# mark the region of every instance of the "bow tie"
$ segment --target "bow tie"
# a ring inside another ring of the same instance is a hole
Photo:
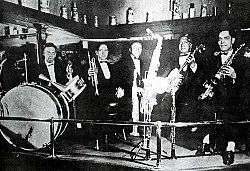
[[[227,52],[222,52],[221,50],[221,55],[227,55],[229,53]]]
[[[181,51],[180,56],[186,56],[190,54],[190,52],[182,52]]]
[[[100,60],[100,63],[107,63],[107,60]]]
[[[55,64],[53,63],[48,63],[47,66],[53,66]]]

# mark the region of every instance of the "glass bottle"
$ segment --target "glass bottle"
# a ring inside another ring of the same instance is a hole
[[[60,12],[60,16],[66,19],[68,19],[67,11],[67,7],[64,5],[62,6],[61,7]]]
[[[190,3],[189,14],[189,18],[194,18],[195,16],[195,10],[194,3]]]
[[[126,23],[129,24],[133,24],[134,23],[134,19],[133,10],[131,7],[129,7],[126,12]]]
[[[95,27],[99,27],[98,18],[98,16],[94,16],[94,25]]]
[[[205,4],[204,3],[201,7],[201,17],[206,17],[207,15],[207,5]]]
[[[73,20],[77,22],[79,22],[78,10],[75,2],[72,4],[71,15]]]

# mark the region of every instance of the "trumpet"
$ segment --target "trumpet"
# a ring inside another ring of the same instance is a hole
[[[91,75],[92,85],[93,86],[95,87],[95,95],[99,95],[98,86],[97,87],[98,84],[97,73],[94,72],[94,75]],[[95,58],[92,58],[92,60],[88,51],[88,57],[89,61],[90,69],[91,70],[95,71],[97,67],[96,66]]]

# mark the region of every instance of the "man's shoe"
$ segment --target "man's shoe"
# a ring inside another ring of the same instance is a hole
[[[232,151],[226,151],[222,153],[222,156],[223,162],[225,165],[229,165],[234,163],[234,152]]]
[[[204,149],[203,146],[198,146],[197,149],[196,153],[195,154],[195,155],[200,156],[205,155]]]
[[[206,143],[201,146],[198,146],[197,150],[195,154],[198,156],[206,155],[204,154],[207,152],[211,152],[210,147],[210,145]]]

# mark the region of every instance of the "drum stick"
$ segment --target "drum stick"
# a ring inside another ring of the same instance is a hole
[[[66,86],[63,85],[59,83],[51,81],[51,80],[42,74],[41,75],[40,73],[39,78],[45,81],[49,82],[61,91],[64,92],[66,91]]]

